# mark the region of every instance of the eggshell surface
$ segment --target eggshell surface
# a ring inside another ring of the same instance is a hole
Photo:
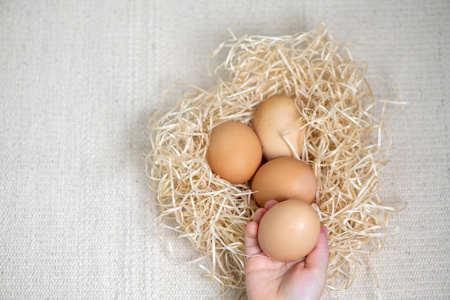
[[[308,204],[302,201],[296,200],[288,200],[279,203],[268,210],[264,215],[260,222],[258,232],[258,241],[260,246],[264,253],[273,259],[282,262],[296,261],[304,257],[310,253],[315,246],[318,240],[320,232],[320,220],[315,210]]]
[[[290,198],[300,200],[305,202],[311,204],[315,197],[317,189],[317,180],[312,169],[305,163],[296,159],[288,157],[282,157],[269,161],[261,166],[253,177],[251,188],[254,193],[253,196],[258,205],[264,207],[265,201],[272,200],[283,201]]]
[[[233,184],[243,183],[251,179],[261,162],[262,158],[262,152],[261,145],[257,136],[253,130],[248,126],[236,121],[228,121],[217,126],[212,130],[206,156],[206,159],[212,171],[219,176]]]
[[[264,157],[269,160],[279,157],[296,157],[294,151],[299,158],[303,148],[303,143],[305,132],[305,128],[300,129],[305,123],[300,120],[301,116],[297,109],[294,99],[286,96],[272,96],[262,102],[255,113],[253,122],[255,131],[261,142]]]

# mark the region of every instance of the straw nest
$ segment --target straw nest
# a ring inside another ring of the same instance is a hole
[[[300,158],[312,167],[318,181],[318,193],[312,205],[319,215],[322,224],[328,228],[328,240],[330,249],[327,288],[331,290],[349,288],[357,274],[358,267],[366,258],[370,266],[369,254],[381,248],[392,231],[388,227],[388,220],[400,207],[383,204],[379,192],[381,170],[387,162],[386,154],[390,146],[389,130],[384,119],[384,106],[391,101],[374,99],[366,77],[367,65],[354,60],[347,48],[322,24],[311,32],[278,37],[256,36],[235,37],[221,44],[213,55],[227,48],[228,54],[225,61],[216,68],[215,85],[208,91],[193,87],[174,108],[158,120],[151,121],[151,151],[147,158],[148,174],[161,211],[158,220],[167,225],[167,220],[174,220],[170,228],[178,232],[180,237],[188,239],[194,248],[210,259],[211,263],[206,275],[229,287],[245,288],[245,265],[244,230],[257,207],[253,200],[249,183],[233,185],[212,173],[205,159],[211,128],[227,120],[236,120],[251,126],[255,110],[264,99],[276,94],[292,96],[296,101],[298,111],[306,124],[305,143]]]

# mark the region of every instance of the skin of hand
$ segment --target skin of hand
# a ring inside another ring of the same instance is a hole
[[[325,287],[327,273],[328,259],[329,252],[327,238],[327,230],[325,226],[321,227],[319,238],[317,243],[313,250],[307,255],[305,260],[285,263],[276,261],[268,257],[261,249],[259,245],[257,236],[259,223],[266,212],[279,202],[271,200],[265,203],[265,208],[261,208],[256,211],[254,216],[254,220],[247,225],[245,231],[245,245],[247,258],[246,271],[246,277],[247,295],[250,300],[269,299],[320,299]]]

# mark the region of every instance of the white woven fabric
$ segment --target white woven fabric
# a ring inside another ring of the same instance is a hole
[[[169,249],[186,259],[197,257],[185,243],[168,244],[160,240],[153,220],[157,213],[146,185],[144,158],[149,149],[147,122],[154,110],[162,105],[170,106],[177,102],[177,97],[163,100],[163,90],[176,82],[187,82],[206,88],[212,83],[206,68],[209,54],[222,41],[229,38],[228,27],[238,36],[245,34],[279,35],[312,30],[322,21],[341,38],[366,44],[352,47],[357,58],[368,62],[370,73],[380,75],[397,86],[406,101],[413,101],[404,111],[393,115],[390,120],[394,141],[390,164],[383,175],[382,195],[387,202],[409,201],[408,208],[392,220],[392,227],[400,226],[400,230],[372,260],[380,285],[377,291],[368,266],[363,266],[355,284],[347,292],[326,294],[323,298],[372,299],[381,296],[386,299],[445,299],[450,297],[449,220],[450,174],[449,103],[450,59],[450,5],[448,1],[365,3],[358,1],[169,1],[165,0],[99,1],[33,1],[1,1],[0,13],[0,299],[204,299],[219,298],[221,292],[219,284],[201,278],[203,272],[196,264],[186,265],[173,262]]]

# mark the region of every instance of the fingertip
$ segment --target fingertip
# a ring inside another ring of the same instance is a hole
[[[328,243],[327,236],[328,230],[326,226],[321,226],[320,231],[319,239],[317,243],[316,247],[318,246],[324,248],[323,252],[324,251],[326,251],[328,254],[329,249],[328,248]]]
[[[328,231],[326,226],[321,226],[320,231],[320,233],[325,235],[326,237],[327,235],[327,233]]]
[[[264,215],[267,211],[268,210],[264,208],[260,208],[255,211],[253,219],[254,219],[254,222],[259,223]]]
[[[277,200],[270,200],[266,202],[265,205],[265,209],[268,210],[280,202],[276,201]]]
[[[252,221],[252,222],[248,223],[245,229],[245,247],[246,255],[248,256],[252,256],[260,252],[261,250],[257,237],[258,229],[258,225],[256,222]]]
[[[249,238],[255,238],[257,236],[258,228],[258,224],[254,221],[252,221],[248,223],[245,229],[245,236]]]
[[[326,252],[328,256],[328,248],[327,233],[328,231],[326,226],[321,226],[320,231],[319,237],[316,245],[315,248],[321,248],[319,249],[323,252]]]
[[[307,255],[306,262],[308,268],[321,270],[322,272],[326,272],[328,266],[328,262],[329,250],[327,238],[327,227],[321,226],[318,240],[315,246],[311,252]]]

